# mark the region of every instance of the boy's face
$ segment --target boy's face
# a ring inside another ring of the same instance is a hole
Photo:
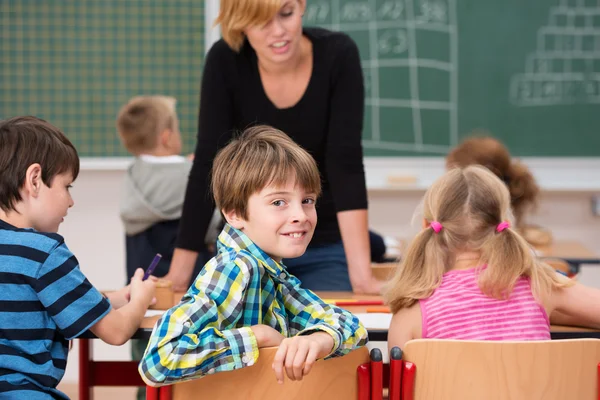
[[[64,217],[66,217],[68,209],[74,205],[74,202],[69,191],[72,181],[73,181],[71,172],[55,175],[49,188],[40,179],[40,187],[38,195],[35,200],[30,219],[31,226],[38,231],[45,232],[57,232],[60,224],[64,221]]]
[[[236,218],[231,218],[226,214],[229,223],[241,230],[259,247],[277,262],[284,258],[295,258],[301,256],[305,251],[313,235],[317,220],[317,215],[315,207],[316,197],[315,193],[308,193],[297,185],[294,179],[288,179],[286,186],[278,187],[271,185],[266,186],[262,190],[251,195],[248,201],[247,213],[248,219]]]

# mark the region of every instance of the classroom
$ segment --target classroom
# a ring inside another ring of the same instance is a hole
[[[531,4],[516,0],[497,2],[490,0],[306,0],[301,24],[345,33],[357,44],[364,87],[364,111],[361,139],[368,209],[368,227],[389,240],[398,240],[401,254],[423,226],[412,218],[429,187],[447,171],[446,155],[470,135],[491,135],[507,147],[511,155],[530,170],[539,187],[538,206],[527,213],[526,222],[550,235],[549,244],[540,247],[536,255],[566,259],[576,282],[600,290],[600,114],[596,108],[600,102],[600,2],[596,0],[545,0]],[[86,278],[101,291],[117,290],[127,283],[125,233],[119,214],[123,180],[133,159],[121,143],[115,123],[120,108],[135,95],[165,95],[176,99],[183,154],[193,154],[197,141],[201,82],[207,51],[221,38],[220,27],[213,25],[219,14],[219,0],[156,0],[34,1],[9,0],[1,3],[0,121],[19,115],[35,115],[57,126],[72,141],[80,157],[80,173],[70,192],[74,203],[58,232],[75,255]],[[80,340],[72,340],[66,370],[59,387],[74,400],[80,398]],[[111,346],[99,340],[89,340],[96,361],[131,361],[131,345]],[[136,387],[95,387],[95,399],[135,399]],[[368,348],[381,348],[387,354],[386,337],[378,337]],[[589,337],[600,338],[597,329]]]

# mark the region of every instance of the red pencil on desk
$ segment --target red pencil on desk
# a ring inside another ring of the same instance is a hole
[[[332,303],[337,306],[369,306],[384,305],[383,300],[354,300],[348,299],[350,300],[336,300],[336,301]]]

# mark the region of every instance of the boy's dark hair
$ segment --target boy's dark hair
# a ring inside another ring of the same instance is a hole
[[[54,176],[71,171],[74,181],[79,173],[79,159],[76,149],[66,136],[56,127],[44,120],[31,116],[20,116],[0,121],[0,208],[7,212],[15,209],[15,204],[22,200],[20,192],[25,180],[26,171],[32,164],[39,163],[42,171],[42,181],[49,187],[51,187]]]

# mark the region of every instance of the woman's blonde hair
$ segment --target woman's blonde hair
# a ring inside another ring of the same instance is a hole
[[[482,254],[479,264],[488,266],[479,270],[479,286],[484,294],[499,299],[507,299],[520,276],[530,277],[533,294],[541,303],[549,296],[553,288],[568,285],[566,281],[560,280],[552,268],[538,260],[525,240],[511,227],[498,232],[497,227],[502,221],[511,221],[510,198],[507,188],[500,179],[484,167],[470,166],[464,169],[452,169],[436,181],[424,195],[422,206],[423,218],[430,223],[437,220],[443,227],[437,234],[431,226],[421,230],[409,246],[396,274],[388,285],[385,296],[393,312],[410,306],[420,299],[428,298],[440,284],[444,273],[452,267],[458,253],[465,251],[478,251]]]
[[[215,26],[220,24],[222,37],[232,50],[239,51],[244,42],[244,29],[250,26],[261,26],[267,24],[276,14],[281,6],[281,0],[221,0],[219,14],[214,24]]]

